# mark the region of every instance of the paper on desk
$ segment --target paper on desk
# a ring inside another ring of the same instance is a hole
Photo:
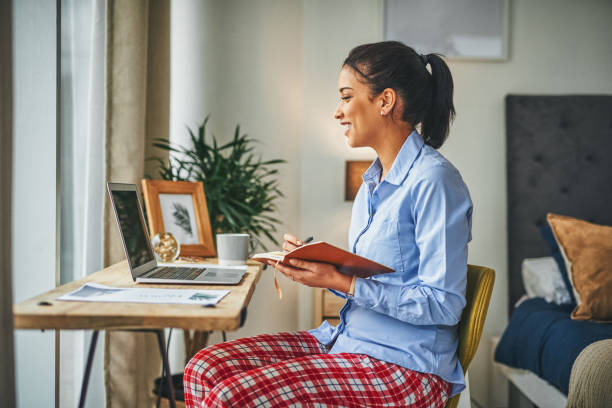
[[[61,296],[56,300],[75,301],[108,302],[124,302],[147,303],[172,304],[180,304],[215,305],[225,296],[231,291],[227,290],[180,289],[142,288],[125,288],[113,287],[95,283],[87,283],[74,291]]]

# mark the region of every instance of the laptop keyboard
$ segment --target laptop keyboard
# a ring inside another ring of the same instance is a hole
[[[188,280],[193,280],[206,270],[203,268],[173,267],[162,267],[157,269],[151,274],[147,278],[173,279]]]

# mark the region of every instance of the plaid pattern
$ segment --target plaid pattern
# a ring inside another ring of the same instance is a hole
[[[307,332],[292,332],[273,335],[263,335],[226,342],[205,348],[195,355],[187,365],[184,372],[185,402],[187,407],[243,408],[258,407],[392,407],[435,408],[444,406],[449,395],[451,385],[435,375],[417,372],[361,354],[327,354],[327,349]]]

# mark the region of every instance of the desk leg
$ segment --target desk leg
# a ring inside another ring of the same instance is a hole
[[[99,332],[98,330],[94,330],[91,338],[89,351],[86,366],[84,375],[81,389],[81,393],[79,403],[79,408],[83,408],[85,403],[87,389],[91,368],[95,352],[96,345]]]
[[[164,344],[163,330],[156,331],[160,351],[162,358],[167,380],[170,398],[170,408],[176,408],[175,396],[174,391],[174,387],[170,370],[168,356]]]

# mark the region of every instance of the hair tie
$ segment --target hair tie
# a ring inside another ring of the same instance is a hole
[[[419,56],[421,60],[425,66],[429,63],[428,55],[419,54]]]

